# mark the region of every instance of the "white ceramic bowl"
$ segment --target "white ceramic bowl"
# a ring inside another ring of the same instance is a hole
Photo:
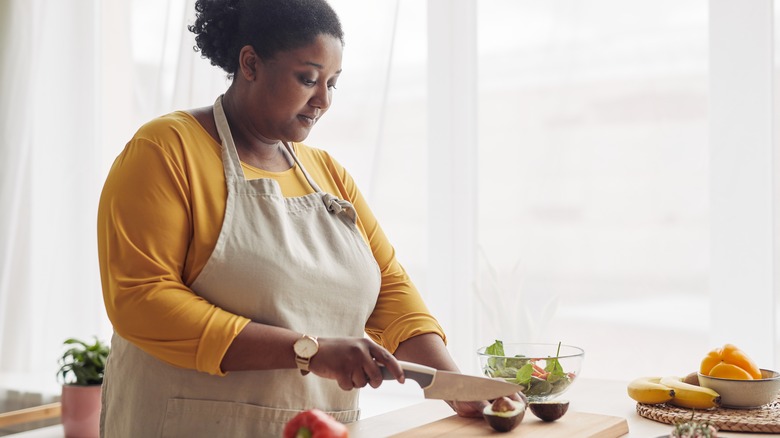
[[[763,379],[749,380],[741,380],[712,377],[699,373],[698,376],[700,386],[712,389],[718,393],[721,397],[721,406],[731,408],[754,408],[762,406],[775,401],[780,393],[780,373],[771,370],[761,369]]]
[[[483,373],[488,377],[502,378],[510,382],[520,384],[529,402],[550,400],[564,393],[579,375],[585,351],[578,347],[567,345],[561,345],[559,350],[558,344],[529,343],[504,343],[504,356],[498,356],[485,353],[487,347],[479,348],[477,352]],[[529,380],[517,381],[518,370],[524,366],[533,367],[538,371],[551,370],[557,368],[558,372],[545,373],[535,372]]]

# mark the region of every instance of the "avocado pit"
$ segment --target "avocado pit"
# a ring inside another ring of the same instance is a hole
[[[534,415],[545,422],[552,422],[562,417],[567,412],[569,405],[569,400],[562,400],[558,401],[552,400],[554,401],[534,402],[529,403],[529,408]]]
[[[526,406],[525,402],[512,400],[507,397],[500,397],[491,404],[487,406],[483,409],[483,416],[488,424],[495,430],[501,432],[509,432],[518,426],[521,422],[524,416]]]

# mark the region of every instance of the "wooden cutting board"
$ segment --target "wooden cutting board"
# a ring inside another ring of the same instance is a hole
[[[624,418],[587,413],[569,412],[557,421],[548,423],[537,419],[531,412],[527,411],[520,425],[512,431],[505,433],[496,432],[483,419],[465,418],[454,415],[407,431],[393,436],[399,438],[452,436],[463,437],[472,437],[496,435],[506,437],[539,438],[611,438],[620,437],[628,433],[628,424]]]

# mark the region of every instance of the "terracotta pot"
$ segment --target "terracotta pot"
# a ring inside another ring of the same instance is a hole
[[[99,438],[99,429],[101,405],[101,385],[90,385],[86,386],[76,385],[62,385],[61,410],[61,418],[66,438]]]

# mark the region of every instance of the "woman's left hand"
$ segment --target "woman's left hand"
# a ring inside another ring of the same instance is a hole
[[[475,418],[481,418],[483,415],[483,408],[489,404],[487,401],[472,401],[468,402],[460,401],[447,401],[451,408],[456,412],[458,416],[464,417]]]
[[[491,402],[485,401],[473,401],[469,402],[457,401],[446,401],[458,415],[462,417],[479,418],[483,417],[483,409]],[[527,407],[527,399],[523,393],[517,393],[516,394],[510,395],[509,398],[516,401],[522,401]]]

